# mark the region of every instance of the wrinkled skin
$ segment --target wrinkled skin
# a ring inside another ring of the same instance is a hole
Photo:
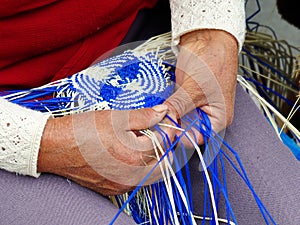
[[[113,111],[109,110],[88,112],[52,119],[47,122],[41,144],[38,161],[38,171],[52,173],[63,176],[95,191],[107,195],[113,195],[123,193],[133,189],[148,173],[157,162],[151,140],[147,137],[143,135],[136,135],[136,131],[142,130],[151,127],[161,121],[162,121],[167,112],[167,106],[161,106],[161,108],[157,107],[147,108],[139,110],[117,111]],[[146,184],[152,183],[161,177],[158,166]],[[162,128],[170,137],[174,136],[175,130],[168,128]]]
[[[137,135],[136,131],[150,128],[159,122],[170,123],[169,119],[163,119],[167,113],[177,121],[196,107],[199,107],[208,114],[214,130],[219,131],[228,126],[232,122],[236,80],[238,47],[234,37],[224,31],[214,30],[199,30],[183,35],[180,42],[181,48],[178,56],[176,73],[177,85],[177,90],[164,104],[164,106],[128,111],[99,111],[82,113],[48,120],[43,135],[38,160],[38,171],[56,174],[67,178],[83,186],[105,195],[111,195],[123,193],[133,189],[151,169],[157,161],[151,140],[143,135]],[[154,182],[162,176],[157,168],[146,184]],[[172,138],[175,134],[176,130],[166,127],[161,127]],[[199,133],[196,140],[199,144],[203,143],[203,137]],[[191,145],[187,139],[183,139],[187,147]]]
[[[238,65],[238,45],[236,39],[230,34],[224,31],[216,30],[201,30],[192,32],[182,36],[180,43],[181,47],[177,58],[176,81],[178,86],[177,90],[166,102],[172,112],[177,115],[178,119],[190,112],[196,107],[202,109],[209,117],[214,131],[219,132],[231,124],[233,118],[234,108],[234,103],[236,80]],[[203,138],[199,132],[196,131],[198,145],[203,143]],[[182,139],[186,146],[192,147],[191,142],[185,137]]]

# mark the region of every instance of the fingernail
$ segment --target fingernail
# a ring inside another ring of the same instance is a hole
[[[168,106],[166,105],[160,104],[162,105],[157,105],[151,108],[153,109],[153,110],[159,113],[161,113],[167,110],[168,110]]]

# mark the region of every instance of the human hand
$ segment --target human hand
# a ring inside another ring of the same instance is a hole
[[[211,122],[213,130],[218,132],[229,126],[233,119],[235,90],[238,65],[238,45],[236,39],[230,34],[224,31],[218,30],[208,30],[199,30],[188,33],[182,36],[180,42],[180,46],[175,73],[176,75],[177,90],[164,104],[168,105],[170,110],[177,114],[177,119],[182,117],[197,107],[198,107],[207,114]],[[203,138],[200,133],[194,130],[198,144],[203,144]],[[187,147],[193,147],[190,141],[185,136],[181,139]]]
[[[120,111],[109,111],[111,110],[87,112],[59,118],[50,119],[47,124],[42,138],[38,161],[38,171],[52,173],[62,176],[74,181],[83,186],[105,195],[112,195],[124,193],[134,188],[149,172],[157,162],[151,140],[147,137],[143,135],[136,135],[137,131],[149,128],[161,121],[165,116],[167,112],[167,106],[154,107],[136,110]],[[158,167],[146,184],[152,183],[161,177],[160,171]],[[175,131],[169,128],[162,128],[170,137],[174,136]]]

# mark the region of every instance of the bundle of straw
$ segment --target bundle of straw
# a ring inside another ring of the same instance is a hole
[[[246,35],[246,39],[240,56],[239,73],[242,75],[238,77],[238,82],[248,90],[252,95],[254,99],[274,128],[277,133],[279,138],[290,148],[298,159],[300,159],[300,132],[299,134],[300,122],[298,119],[300,115],[299,100],[299,82],[300,78],[299,73],[300,48],[291,45],[285,40],[278,40],[275,32],[270,28],[254,23],[254,27],[249,26]]]

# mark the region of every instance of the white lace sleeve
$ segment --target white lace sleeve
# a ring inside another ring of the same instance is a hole
[[[16,172],[17,174],[28,175],[38,177],[40,173],[37,173],[37,161],[41,138],[47,120],[50,116],[33,110],[25,108],[7,101],[0,97],[0,168],[12,172]]]
[[[179,44],[179,40],[182,35],[191,31],[199,29],[218,29],[226,31],[230,33],[237,39],[239,46],[240,51],[243,44],[245,36],[245,4],[244,0],[170,0],[170,5],[172,17],[172,45],[175,46]]]

